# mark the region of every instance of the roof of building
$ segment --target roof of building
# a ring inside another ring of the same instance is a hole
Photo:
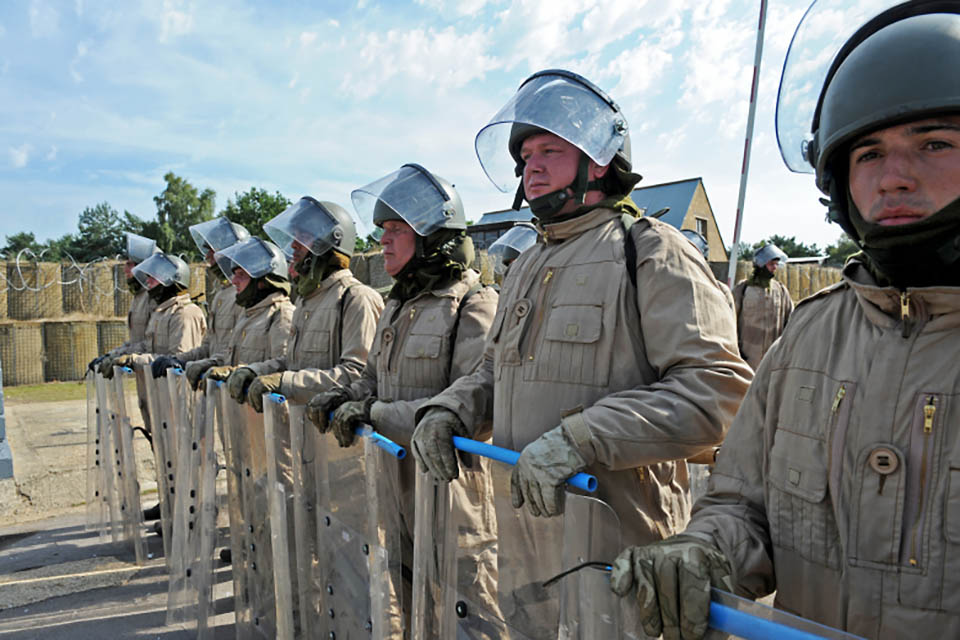
[[[533,220],[533,216],[529,207],[522,207],[518,210],[509,209],[485,213],[474,226],[493,224],[499,224],[513,222],[529,222]]]
[[[688,211],[697,186],[701,181],[700,177],[690,179],[638,188],[634,189],[631,196],[644,215],[652,216],[667,208],[666,212],[656,217],[678,229],[680,228]]]

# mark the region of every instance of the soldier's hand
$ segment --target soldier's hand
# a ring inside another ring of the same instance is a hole
[[[229,395],[236,401],[241,404],[245,401],[248,388],[253,381],[257,376],[255,372],[248,367],[240,367],[228,373],[228,377],[225,377]]]
[[[155,379],[166,376],[166,372],[168,368],[183,368],[183,362],[174,356],[168,355],[160,355],[151,364],[151,369],[152,377]]]
[[[216,359],[201,359],[188,362],[184,368],[185,375],[191,386],[194,390],[198,389],[201,380],[204,374],[211,368],[217,364]]]
[[[659,542],[640,547],[629,547],[620,553],[613,565],[610,581],[612,590],[621,597],[635,590],[640,610],[640,619],[645,633],[653,638],[663,635],[664,640],[698,640],[704,636],[708,627],[710,592],[712,585],[732,592],[731,565],[722,552],[713,545],[694,536],[681,534]]]
[[[95,358],[88,363],[87,369],[92,372],[96,373],[98,369],[98,365],[107,357],[106,353]]]
[[[342,403],[335,411],[331,423],[332,430],[341,447],[350,447],[356,439],[355,429],[359,426],[370,423],[370,408],[377,399],[371,396],[362,401],[350,401]]]
[[[101,367],[107,366],[102,372],[105,379],[112,379],[114,374],[114,367],[127,367],[132,368],[134,365],[134,358],[133,354],[123,354],[125,355],[114,356],[101,362]]]
[[[259,413],[263,413],[263,403],[262,396],[266,393],[280,393],[282,381],[282,372],[263,375],[256,377],[250,384],[246,395],[249,403],[254,410]]]
[[[430,474],[438,481],[447,483],[459,476],[459,468],[456,451],[453,442],[453,436],[469,437],[466,427],[454,412],[442,407],[431,407],[423,416],[417,425],[412,438],[412,449],[422,471]]]
[[[587,462],[571,438],[567,435],[562,426],[558,426],[544,434],[526,446],[522,451],[520,457],[511,474],[511,495],[513,506],[518,509],[525,503],[533,516],[552,517],[563,513],[565,505],[565,481],[588,466]]]
[[[322,433],[327,433],[330,429],[329,415],[334,411],[342,404],[350,400],[351,395],[348,389],[344,387],[338,387],[327,391],[321,392],[315,395],[307,404],[305,413],[307,417],[318,429]]]
[[[98,364],[98,371],[105,379],[112,379],[113,375],[113,360],[117,357],[110,354],[105,354]]]

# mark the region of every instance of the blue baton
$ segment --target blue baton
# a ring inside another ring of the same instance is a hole
[[[489,444],[458,436],[453,436],[454,447],[461,451],[489,458],[513,466],[517,463],[520,456],[519,452],[514,451]],[[566,481],[566,483],[588,492],[594,492],[597,488],[597,479],[592,474],[578,473]]]

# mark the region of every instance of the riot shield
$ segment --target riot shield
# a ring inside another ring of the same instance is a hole
[[[292,537],[295,529],[293,521],[293,480],[290,456],[290,428],[288,407],[284,397],[273,393],[262,396],[267,491],[270,520],[270,533],[275,603],[276,637],[280,640],[292,640],[294,636],[294,616],[299,617],[295,587],[296,569],[295,545]]]
[[[288,403],[293,482],[293,512],[298,598],[300,616],[299,625],[300,637],[313,639],[319,626],[321,587],[314,579],[317,556],[317,520],[316,516],[317,500],[317,430],[306,419],[303,405]]]
[[[219,381],[205,380],[206,392],[197,403],[203,405],[203,423],[199,441],[200,471],[197,501],[199,537],[197,554],[192,569],[195,579],[197,597],[196,608],[198,640],[204,640],[215,637],[211,622],[215,614],[216,593],[215,558],[216,549],[221,541],[219,537],[221,517],[218,501],[216,477],[220,468],[216,447],[216,435],[218,428],[222,434],[222,420],[217,389]]]
[[[86,376],[87,420],[88,437],[87,444],[86,525],[86,530],[97,530],[100,537],[104,538],[112,528],[110,508],[110,488],[112,484],[112,475],[109,470],[109,456],[103,455],[110,450],[110,433],[106,389],[107,382],[99,373],[88,372]]]
[[[171,556],[171,534],[174,508],[175,486],[176,443],[173,418],[173,411],[168,378],[153,378],[149,364],[137,368],[137,385],[146,391],[149,413],[151,417],[153,446],[161,517],[162,540],[165,558],[169,567]]]
[[[133,429],[126,406],[124,383],[133,373],[125,368],[115,367],[113,381],[107,381],[107,394],[112,435],[110,452],[113,458],[112,468],[116,478],[114,485],[116,491],[122,538],[133,545],[136,563],[143,564],[146,559],[146,543],[143,533],[143,515],[140,498],[140,488],[137,472],[137,466],[133,444]]]
[[[197,620],[201,576],[196,567],[199,551],[201,529],[199,518],[200,514],[199,489],[203,464],[203,450],[207,405],[201,392],[192,389],[182,370],[171,368],[166,373],[171,400],[173,429],[177,442],[177,459],[175,467],[175,492],[173,496],[173,515],[171,527],[171,554],[168,560],[169,577],[167,625]]]
[[[497,538],[495,570],[488,569],[492,547],[476,537],[478,521],[475,509],[470,508],[469,486],[458,480],[448,484],[435,484],[429,475],[418,472],[414,580],[414,638],[453,637],[473,640],[503,638],[514,640],[540,640],[635,637],[623,634],[621,602],[610,590],[607,564],[620,552],[620,522],[608,505],[590,497],[567,493],[565,515],[553,518],[533,518],[526,509],[513,509],[510,498],[510,466],[489,460],[488,482],[492,485]]]
[[[225,386],[219,388],[222,415],[225,422],[226,446],[230,487],[231,542],[237,640],[271,638],[276,636],[276,618],[267,488],[268,487],[263,415],[257,413],[247,404],[239,404],[230,397]]]
[[[317,534],[311,584],[320,587],[320,599],[314,604],[321,613],[315,618],[317,625],[312,631],[314,637],[359,638],[399,638],[403,632],[403,590],[400,547],[400,524],[399,461],[364,437],[348,449],[340,447],[332,434],[315,435],[315,462]]]

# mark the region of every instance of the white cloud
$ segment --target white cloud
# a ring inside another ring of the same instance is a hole
[[[638,46],[623,52],[612,61],[607,68],[607,74],[619,77],[620,81],[610,93],[619,101],[629,96],[644,94],[658,91],[652,86],[663,77],[664,73],[674,60],[670,52],[655,43],[642,42]]]
[[[11,164],[15,168],[22,168],[26,166],[29,160],[29,156],[32,150],[32,145],[25,143],[19,147],[9,147],[8,150]]]
[[[288,88],[292,89],[295,88],[298,82],[300,77],[300,73],[299,72],[295,72],[290,80],[288,84]]]
[[[29,15],[31,31],[33,37],[48,37],[56,35],[59,31],[59,14],[56,10],[40,0],[32,0],[30,4]]]
[[[188,5],[182,0],[164,0],[160,20],[160,34],[158,38],[159,42],[166,42],[171,39],[192,32],[194,24],[193,5]]]
[[[80,42],[77,46],[77,51],[75,56],[69,64],[69,69],[71,76],[75,83],[81,83],[84,79],[83,75],[79,72],[78,68],[82,59],[87,56],[89,50],[89,46],[87,42]]]
[[[327,21],[327,25],[333,28],[338,28],[340,27],[340,23],[338,20],[334,19],[328,19]]]
[[[310,46],[316,42],[318,35],[316,32],[302,32],[299,37],[300,46],[305,47]]]
[[[52,145],[49,150],[45,157],[46,161],[53,161],[56,159],[58,152],[58,146]]]

